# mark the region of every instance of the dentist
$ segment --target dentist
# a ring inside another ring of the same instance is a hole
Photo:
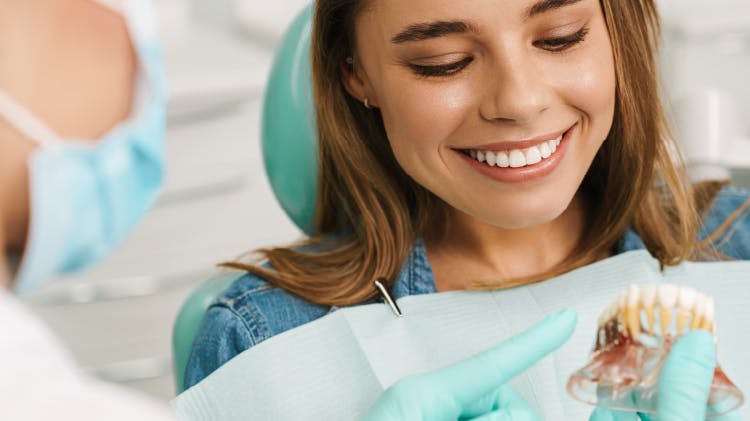
[[[37,290],[55,276],[84,269],[109,253],[130,231],[156,197],[163,175],[163,146],[166,96],[162,62],[149,3],[144,0],[112,1],[70,0],[0,0],[0,249],[4,250],[0,263],[0,420],[168,420],[174,418],[167,407],[134,393],[83,376],[56,338],[11,292],[23,295]]]

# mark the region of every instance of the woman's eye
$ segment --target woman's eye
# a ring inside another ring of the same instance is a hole
[[[534,42],[535,46],[554,52],[558,52],[566,50],[584,41],[589,31],[588,27],[584,27],[577,32],[566,37],[547,39]]]
[[[413,72],[420,76],[429,77],[438,76],[436,77],[445,76],[450,76],[464,69],[467,65],[473,61],[473,57],[467,57],[459,61],[442,65],[427,65],[407,64]]]

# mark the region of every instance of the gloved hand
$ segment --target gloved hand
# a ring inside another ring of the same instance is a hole
[[[522,398],[505,383],[534,364],[566,342],[573,332],[577,319],[576,313],[570,310],[564,310],[546,318],[540,323],[508,340],[494,348],[445,368],[403,379],[387,389],[365,416],[362,421],[450,421],[476,419],[489,420],[538,420],[539,418]]]
[[[705,331],[695,331],[686,335],[675,344],[664,365],[659,382],[657,410],[657,414],[645,414],[615,411],[604,408],[597,408],[593,413],[589,421],[705,421],[705,412],[715,367],[715,354],[713,336]],[[714,421],[732,421],[741,420],[740,414],[736,411],[720,417],[713,418]]]

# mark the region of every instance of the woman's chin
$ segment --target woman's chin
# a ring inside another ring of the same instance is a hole
[[[556,220],[561,217],[567,208],[567,206],[558,206],[560,207],[531,208],[523,207],[508,209],[504,212],[500,209],[494,209],[490,218],[482,218],[492,225],[502,229],[513,230],[531,228],[547,224]]]

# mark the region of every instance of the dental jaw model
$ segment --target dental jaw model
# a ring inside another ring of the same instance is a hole
[[[619,410],[655,413],[659,376],[663,365],[672,347],[682,335],[691,330],[702,329],[715,333],[715,305],[713,299],[691,288],[667,284],[657,286],[630,286],[629,290],[622,293],[600,316],[594,348],[588,364],[570,376],[567,386],[568,393],[578,401]],[[717,364],[715,371],[706,413],[709,418],[737,409],[745,398]]]

